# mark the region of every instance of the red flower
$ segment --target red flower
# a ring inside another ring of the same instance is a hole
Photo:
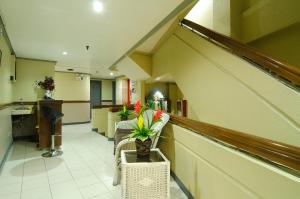
[[[163,112],[161,110],[157,110],[153,117],[152,122],[155,122],[159,120],[160,119]]]
[[[141,106],[141,102],[139,101],[137,101],[134,107],[134,111],[136,114],[140,114]]]

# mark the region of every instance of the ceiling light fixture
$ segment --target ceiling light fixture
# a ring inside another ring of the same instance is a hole
[[[103,4],[100,2],[96,0],[94,0],[93,4],[93,8],[95,12],[99,13],[103,11]]]
[[[112,76],[115,74],[112,72],[109,74]]]
[[[65,51],[61,54],[66,55],[69,53]]]

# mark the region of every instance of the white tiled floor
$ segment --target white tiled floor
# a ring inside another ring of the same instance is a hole
[[[91,127],[89,124],[77,125],[63,126],[63,143],[64,153],[61,157],[53,158],[41,158],[42,151],[37,150],[34,143],[24,142],[17,142],[13,145],[0,177],[0,198],[7,199],[91,199],[106,199],[121,198],[121,193],[120,186],[112,187],[113,167],[113,142],[109,142],[106,138],[96,133],[90,131]],[[171,198],[178,199],[187,198],[173,180],[171,182]]]

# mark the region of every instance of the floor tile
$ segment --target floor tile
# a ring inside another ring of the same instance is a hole
[[[96,183],[98,184],[94,184],[80,189],[81,192],[84,198],[87,199],[98,196],[102,195],[106,193],[109,193],[109,191],[105,186],[103,183]]]
[[[12,184],[2,185],[0,188],[0,196],[2,195],[6,195],[10,194],[17,193],[21,192],[21,187],[22,183],[20,182],[21,183],[16,183]]]
[[[51,193],[49,187],[42,187],[44,188],[29,189],[31,190],[22,191],[21,195],[21,199],[52,199]]]
[[[91,176],[83,176],[85,177],[75,179],[75,181],[78,187],[82,188],[87,186],[89,185],[98,184],[96,183],[101,183],[99,179],[94,175],[89,175]]]

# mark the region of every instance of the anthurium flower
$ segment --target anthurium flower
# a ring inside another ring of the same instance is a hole
[[[161,110],[157,110],[153,117],[152,122],[155,122],[159,120],[160,119],[163,112]]]
[[[138,128],[141,129],[143,128],[144,124],[144,120],[142,115],[141,114],[138,118]]]
[[[134,110],[136,114],[140,114],[141,106],[141,102],[139,101],[137,101],[134,107]]]

